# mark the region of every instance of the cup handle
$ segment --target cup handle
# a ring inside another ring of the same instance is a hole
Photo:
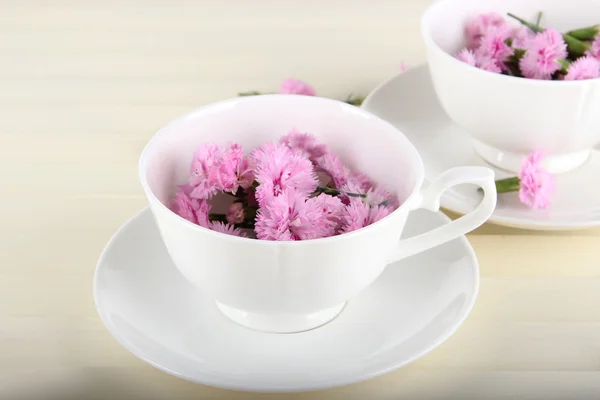
[[[446,190],[456,185],[468,183],[477,185],[483,189],[483,199],[475,210],[443,226],[407,239],[401,240],[390,261],[391,263],[424,251],[459,237],[475,229],[484,223],[492,214],[496,206],[497,198],[494,173],[490,168],[466,166],[453,168],[445,172],[420,193],[413,203],[409,206],[411,211],[416,209],[423,208],[435,212],[440,210],[440,198]]]

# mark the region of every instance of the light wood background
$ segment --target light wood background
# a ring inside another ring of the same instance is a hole
[[[425,60],[419,32],[419,18],[428,0],[225,0],[219,1],[117,0],[0,0],[0,225],[0,398],[80,399],[448,399],[600,399],[600,229],[557,233],[538,233],[486,226],[468,236],[480,259],[482,276],[480,296],[472,314],[455,336],[431,354],[401,370],[361,384],[322,392],[282,395],[260,395],[226,391],[188,383],[155,370],[121,348],[99,322],[92,299],[92,276],[98,255],[113,232],[145,203],[137,178],[136,160],[144,144],[157,129],[173,118],[207,102],[230,97],[243,90],[276,90],[281,80],[290,75],[311,82],[322,96],[344,98],[350,91],[361,95],[398,71],[402,62],[414,65]]]

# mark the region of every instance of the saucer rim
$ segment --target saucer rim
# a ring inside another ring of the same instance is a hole
[[[145,207],[137,212],[120,225],[107,242],[99,256],[93,275],[93,295],[96,311],[102,323],[114,339],[127,351],[140,360],[157,369],[172,376],[201,385],[222,389],[258,393],[278,393],[309,392],[347,386],[353,384],[360,383],[398,370],[420,359],[435,350],[453,336],[464,323],[471,313],[479,295],[480,283],[480,270],[479,261],[471,244],[465,234],[455,239],[460,241],[462,249],[471,261],[473,269],[473,293],[463,312],[454,322],[448,330],[420,352],[409,358],[385,368],[377,369],[372,372],[357,376],[343,377],[339,379],[316,384],[298,385],[271,388],[259,386],[250,386],[242,384],[232,384],[223,379],[202,379],[184,374],[166,367],[146,357],[134,344],[130,343],[121,336],[118,329],[114,327],[101,308],[99,300],[98,278],[99,272],[114,244],[128,227],[137,220],[145,217],[154,218],[149,207]],[[433,212],[444,224],[452,221],[443,211]],[[426,251],[435,251],[436,247]]]
[[[600,226],[600,220],[575,222],[576,223],[546,221],[538,220],[524,219],[516,217],[504,216],[498,216],[495,209],[491,216],[486,222],[496,225],[510,228],[540,231],[566,231],[581,230],[595,228]],[[378,116],[376,110],[369,108],[369,104],[376,95],[385,87],[400,79],[405,75],[417,70],[429,70],[428,63],[422,63],[411,68],[407,71],[396,73],[379,84],[366,96],[360,107]],[[441,202],[441,208],[460,215],[465,215],[472,211],[472,209],[461,207],[462,206],[450,207],[445,201],[442,195]],[[425,175],[423,182],[427,185],[431,184],[432,180]],[[497,168],[488,163],[479,156],[486,164],[490,168]],[[598,148],[592,148],[591,151],[598,151]],[[397,128],[403,135],[408,136],[403,132]],[[585,168],[585,164],[578,168]]]

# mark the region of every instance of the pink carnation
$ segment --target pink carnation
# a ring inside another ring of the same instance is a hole
[[[600,61],[597,59],[590,56],[581,57],[572,63],[568,69],[567,73],[564,78],[564,80],[577,80],[594,79],[600,77]]]
[[[321,157],[328,153],[327,145],[320,143],[315,136],[308,133],[303,133],[293,130],[279,140],[291,149],[300,152],[298,153],[314,162],[320,157]]]
[[[229,235],[241,237],[246,237],[246,234],[239,228],[237,228],[232,225],[223,223],[224,222],[217,221],[215,222],[211,222],[210,227],[211,230]]]
[[[227,222],[230,224],[239,224],[243,222],[245,218],[245,214],[244,205],[240,202],[236,201],[230,205],[228,211],[226,215]]]
[[[483,60],[494,60],[501,68],[512,54],[513,54],[514,50],[504,42],[509,38],[510,32],[504,27],[500,28],[494,27],[487,30],[485,34],[481,37],[479,46],[475,51],[476,58],[481,64]]]
[[[230,144],[218,161],[214,163],[208,174],[210,183],[219,190],[235,194],[241,186],[245,190],[251,186],[255,178],[252,165],[250,159],[244,156],[244,152],[241,146],[237,144]]]
[[[321,157],[317,161],[317,167],[324,172],[330,177],[334,184],[335,188],[340,188],[347,183],[350,175],[350,170],[345,166],[340,158],[336,155],[332,153],[328,153]]]
[[[550,80],[555,72],[561,69],[560,59],[565,59],[567,56],[567,46],[562,37],[561,33],[553,29],[549,28],[542,32],[538,33],[531,41],[526,53],[520,61],[520,69],[524,77],[534,79]]]
[[[405,72],[409,70],[410,68],[410,66],[409,66],[403,62],[401,62],[400,67],[400,72]]]
[[[467,49],[474,50],[479,46],[481,38],[491,29],[497,29],[508,30],[508,25],[502,15],[493,12],[491,13],[481,14],[469,20],[466,25],[465,30],[467,41]]]
[[[293,190],[289,190],[275,197],[263,207],[258,210],[255,226],[255,229],[258,239],[280,241],[288,241],[313,239],[325,237],[331,234],[331,227],[324,212],[322,203],[315,198],[306,200],[306,196]]]
[[[537,151],[532,153],[524,159],[521,166],[521,170],[519,174],[520,184],[519,197],[521,202],[535,209],[548,207],[550,204],[551,196],[555,187],[555,177],[544,169],[542,165],[543,153]]]
[[[184,187],[184,191],[189,192],[190,197],[198,199],[208,199],[214,195],[218,190],[217,186],[213,180],[209,177],[211,169],[221,161],[222,152],[218,145],[207,143],[200,145],[194,154],[191,165],[191,175],[188,182],[188,185]]]
[[[535,36],[535,33],[529,28],[524,26],[520,26],[514,30],[511,37],[512,43],[512,47],[516,49],[525,49],[529,48],[531,42]]]
[[[458,52],[456,56],[457,59],[466,63],[470,65],[487,71],[497,73],[501,73],[502,69],[499,64],[497,60],[487,57],[476,54],[471,50],[465,48]]]
[[[293,79],[289,78],[283,81],[280,87],[280,94],[292,94],[312,96],[316,96],[316,91],[308,84],[302,81]]]
[[[595,39],[591,45],[591,49],[586,52],[586,55],[591,56],[595,58],[600,60],[600,34],[595,37]]]
[[[344,209],[344,205],[338,196],[336,197],[324,194],[320,194],[319,196],[309,199],[308,202],[314,203],[318,207],[320,207],[323,217],[323,222],[326,233],[325,237],[332,236],[338,233],[339,227],[341,221],[342,213]]]
[[[208,227],[209,225],[208,215],[211,207],[205,200],[200,200],[192,198],[182,191],[181,191],[176,194],[171,210],[186,220],[204,227]]]
[[[349,205],[347,205],[342,215],[342,226],[341,231],[345,233],[351,232],[363,228],[384,218],[390,214],[393,210],[393,208],[389,206],[376,206],[372,207],[358,199],[352,199]]]
[[[268,143],[255,150],[252,154],[252,158],[256,166],[255,173],[259,185],[256,191],[256,198],[261,207],[265,206],[270,200],[288,190],[295,190],[300,194],[306,196],[311,193],[316,189],[318,182],[317,178],[314,172],[312,163],[306,158],[294,152],[285,145],[281,144]]]

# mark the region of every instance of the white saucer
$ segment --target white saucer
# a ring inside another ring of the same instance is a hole
[[[357,298],[350,300],[340,315],[330,323],[314,330],[295,334],[272,334],[257,332],[241,327],[222,315],[213,302],[185,280],[172,263],[149,211],[145,210],[127,222],[111,239],[100,258],[94,279],[94,296],[99,315],[108,329],[121,344],[139,358],[163,371],[188,380],[216,387],[252,391],[301,391],[335,387],[368,379],[397,369],[423,356],[444,342],[459,327],[471,310],[477,294],[479,279],[477,262],[473,249],[464,237],[388,267],[380,278]],[[449,222],[448,218],[440,213],[418,211],[412,214],[405,229],[406,237]]]
[[[427,66],[421,66],[398,75],[376,88],[364,101],[362,107],[395,125],[415,146],[423,159],[426,180],[430,181],[451,167],[467,165],[482,165],[489,166],[474,150],[470,139],[465,132],[451,121],[439,104],[431,82]],[[577,169],[557,176],[556,191],[550,208],[546,210],[532,210],[520,203],[516,193],[504,194],[499,196],[497,207],[489,222],[521,228],[544,230],[587,228],[600,225],[600,152],[594,150],[587,162]],[[441,205],[448,210],[463,214],[472,211],[480,201],[480,194],[470,186],[459,186],[446,192],[442,199]],[[515,175],[495,168],[497,179]]]

